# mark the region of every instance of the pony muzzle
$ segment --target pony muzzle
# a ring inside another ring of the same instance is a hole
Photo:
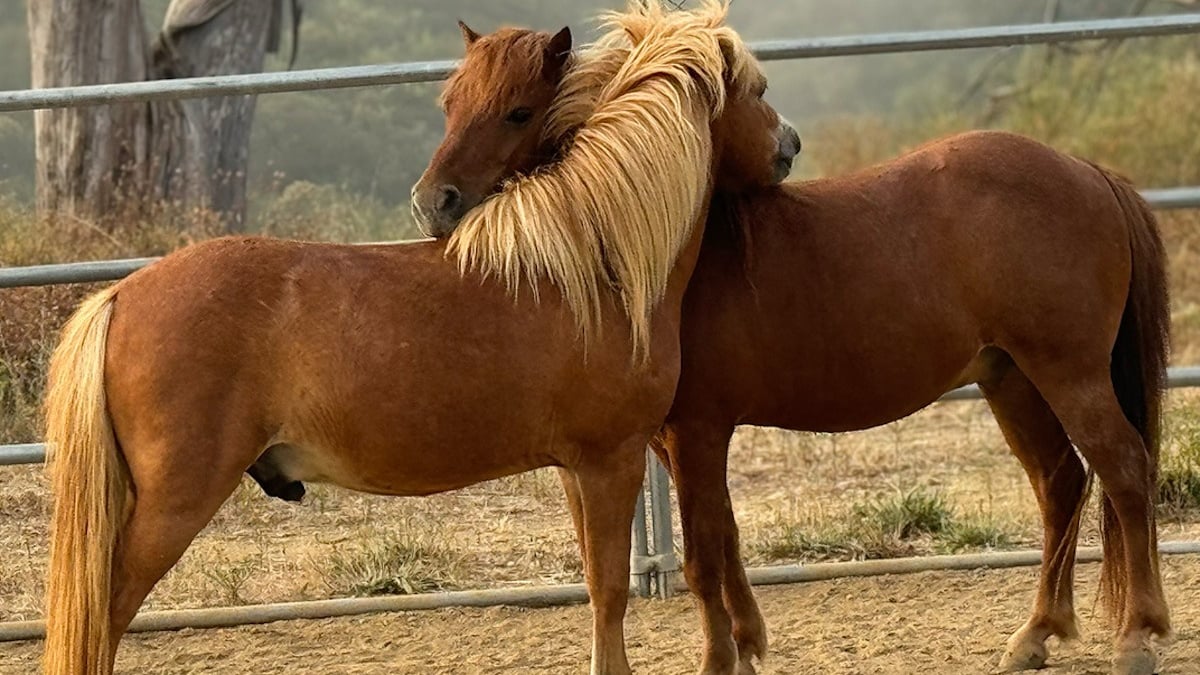
[[[419,181],[411,192],[411,211],[418,228],[427,236],[438,238],[449,236],[455,229],[461,219],[474,204],[469,202],[458,187],[447,182],[433,186],[423,185],[424,181]]]
[[[781,117],[776,136],[777,140],[777,153],[775,163],[775,178],[777,182],[781,182],[787,178],[791,171],[795,159],[800,153],[802,146],[801,140],[795,128],[786,120]]]

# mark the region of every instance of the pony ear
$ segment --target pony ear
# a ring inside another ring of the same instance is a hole
[[[569,27],[564,27],[549,40],[545,49],[544,62],[544,73],[549,79],[557,80],[561,76],[563,68],[571,52],[572,44],[572,35]]]
[[[482,37],[461,20],[457,22],[462,33],[465,43],[468,47],[480,38]]]
[[[736,69],[740,62],[740,55],[737,47],[732,40],[724,39],[719,39],[718,43],[721,51],[724,62],[724,78],[727,86],[733,84],[737,74]]]

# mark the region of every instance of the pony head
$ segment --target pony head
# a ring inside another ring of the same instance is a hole
[[[625,13],[607,15],[611,31],[590,48],[569,57],[570,32],[565,28],[555,35],[510,27],[482,37],[464,27],[468,54],[447,84],[441,100],[446,116],[446,134],[413,192],[413,214],[424,233],[436,237],[448,236],[468,210],[503,187],[504,182],[556,159],[573,133],[592,112],[603,83],[615,75],[633,42],[642,40],[653,25],[667,19],[704,17],[724,34],[720,38],[727,58],[729,94],[714,134],[722,143],[715,151],[720,161],[714,176],[718,191],[742,192],[785,179],[802,146],[796,130],[762,99],[768,85],[757,63],[736,35],[723,26],[725,5],[713,2],[694,12],[667,12],[659,6],[639,3]],[[769,127],[770,134],[755,133]]]
[[[465,57],[448,82],[439,101],[446,118],[446,132],[427,169],[412,189],[411,208],[419,226],[427,235],[442,236],[449,233],[465,213],[499,188],[504,180],[516,174],[528,172],[548,158],[540,134],[572,49],[572,37],[568,27],[554,34],[507,28],[482,37],[460,21],[466,48]]]
[[[705,212],[712,187],[741,190],[774,184],[785,175],[798,148],[794,132],[761,97],[767,83],[758,64],[738,35],[724,24],[726,4],[709,1],[695,11],[669,12],[655,4],[637,4],[626,12],[607,15],[608,33],[592,48],[567,63],[539,129],[526,129],[514,146],[552,148],[557,156],[528,174],[508,174],[499,190],[459,219],[447,211],[424,222],[427,230],[450,238],[447,255],[456,256],[464,273],[471,270],[502,278],[514,292],[523,287],[536,294],[542,279],[558,286],[584,337],[599,324],[603,295],[615,292],[631,321],[635,354],[647,344],[651,312],[663,294],[676,258]],[[495,110],[515,109],[514,103],[531,100],[530,95],[506,84],[496,88],[505,93],[490,99],[475,91],[473,96]],[[452,126],[443,145],[468,148],[489,145]],[[486,171],[468,189],[485,194],[496,189],[494,172]],[[538,34],[505,32],[506,41],[534,40]],[[452,82],[451,106],[463,105],[468,99],[453,97],[466,91]],[[483,117],[462,107],[456,114],[466,121]],[[444,175],[436,156],[426,176]],[[533,84],[543,98],[551,93],[548,83]],[[420,205],[415,211],[419,219],[432,211]],[[459,72],[460,83],[475,76]],[[515,78],[529,88],[528,75]],[[414,200],[426,205],[422,189]],[[505,163],[518,164],[520,158],[506,157]]]

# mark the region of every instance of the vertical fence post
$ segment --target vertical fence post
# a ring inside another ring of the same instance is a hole
[[[665,599],[673,594],[673,576],[680,568],[675,555],[671,505],[669,473],[651,450],[647,449],[647,467],[642,490],[635,506],[635,517],[633,525],[633,542],[630,561],[631,586],[640,598],[658,597]]]
[[[646,598],[651,597],[651,572],[648,567],[649,557],[648,527],[646,507],[647,493],[644,482],[643,491],[639,492],[635,508],[635,516],[633,526],[633,547],[631,552],[630,569],[630,583],[639,597]]]
[[[648,450],[647,469],[648,469],[651,519],[653,531],[655,570],[654,569],[655,593],[661,599],[669,598],[673,593],[674,574],[679,570],[678,561],[674,551],[674,543],[669,473],[654,453]]]

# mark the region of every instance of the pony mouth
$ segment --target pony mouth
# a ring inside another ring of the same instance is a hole
[[[412,220],[422,236],[427,237],[433,237],[432,229],[427,221],[427,216],[415,200],[410,202],[410,212]]]
[[[776,183],[782,182],[788,178],[791,173],[793,166],[793,158],[780,158],[776,160],[774,167],[774,178]]]

